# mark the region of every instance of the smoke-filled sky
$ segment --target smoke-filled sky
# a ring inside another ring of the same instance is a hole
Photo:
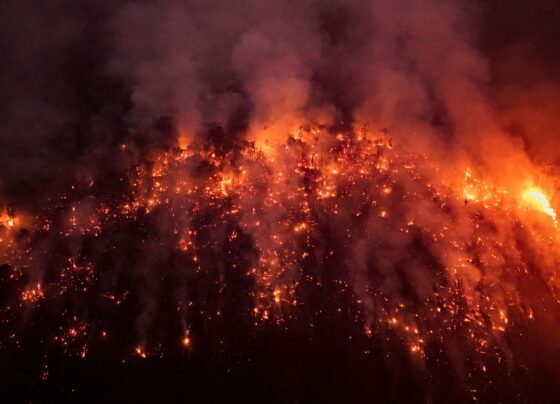
[[[391,1],[162,1],[122,1],[66,2],[7,1],[2,4],[1,129],[1,192],[6,201],[22,203],[29,199],[44,198],[46,189],[53,190],[67,182],[118,168],[113,154],[116,146],[129,138],[141,149],[170,141],[154,128],[159,118],[172,116],[189,138],[199,135],[210,123],[224,126],[228,136],[263,137],[262,128],[269,127],[270,137],[306,123],[348,125],[357,120],[404,133],[411,141],[455,143],[440,145],[485,153],[491,170],[503,167],[503,160],[494,164],[484,145],[485,132],[502,131],[512,138],[510,148],[525,150],[530,157],[548,162],[557,160],[556,134],[558,103],[554,96],[558,89],[558,8],[554,1],[533,2]]]

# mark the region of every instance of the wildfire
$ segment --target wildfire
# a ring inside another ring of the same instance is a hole
[[[531,208],[539,211],[544,213],[549,216],[553,219],[556,224],[557,221],[557,215],[555,211],[551,206],[548,198],[544,192],[540,188],[536,187],[532,187],[523,192],[523,200],[527,206]]]
[[[135,284],[150,286],[161,281],[172,289],[167,298],[175,303],[173,315],[190,331],[173,336],[176,345],[191,349],[193,336],[225,321],[234,301],[236,313],[249,316],[255,328],[267,323],[283,327],[314,327],[314,322],[330,311],[350,317],[368,339],[398,340],[418,361],[429,358],[435,346],[460,329],[475,355],[499,357],[508,350],[500,345],[504,334],[516,326],[508,314],[516,307],[529,319],[534,318],[529,304],[516,299],[515,285],[503,282],[510,267],[520,271],[541,270],[553,291],[558,282],[553,273],[560,259],[551,248],[548,256],[529,263],[511,251],[534,248],[517,244],[511,235],[526,208],[541,212],[557,221],[557,215],[543,189],[529,187],[518,202],[507,189],[485,182],[472,168],[456,170],[456,179],[443,178],[426,156],[368,132],[336,134],[309,129],[310,133],[288,138],[284,145],[268,144],[264,152],[249,142],[237,145],[234,153],[211,144],[189,146],[189,151],[174,149],[156,155],[152,161],[138,163],[127,180],[130,191],[114,201],[97,195],[84,201],[61,198],[56,207],[37,217],[37,227],[27,229],[34,236],[17,238],[13,232],[7,232],[13,242],[3,256],[13,269],[12,280],[22,279],[28,270],[44,263],[48,283],[18,290],[23,302],[34,303],[74,301],[98,299],[116,310],[126,310],[132,300],[151,307],[137,322],[143,336],[132,340],[151,341],[128,349],[141,358],[161,356],[166,347],[154,339],[143,339],[157,323],[150,317],[161,302]],[[89,352],[85,342],[94,329],[107,341],[107,324],[98,317],[88,322],[64,317],[59,340],[66,348],[75,345],[82,356]],[[545,240],[526,229],[520,239]],[[121,285],[119,276],[132,273],[134,282]],[[5,228],[14,227],[16,223],[12,217],[1,220]],[[115,282],[105,273],[116,265]],[[312,311],[306,295],[316,304],[321,306]],[[331,294],[322,302],[319,298],[325,289]],[[111,330],[111,341],[120,336]],[[60,245],[73,248],[51,248]]]

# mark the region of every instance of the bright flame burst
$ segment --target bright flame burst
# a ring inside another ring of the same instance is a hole
[[[552,218],[556,224],[557,221],[557,215],[555,211],[551,206],[548,198],[544,192],[539,188],[535,187],[531,187],[524,192],[522,197],[524,202],[530,207],[534,209],[542,212],[546,214]]]

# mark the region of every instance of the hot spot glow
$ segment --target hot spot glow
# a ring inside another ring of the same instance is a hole
[[[555,211],[551,206],[548,198],[541,189],[536,187],[532,187],[527,190],[523,193],[523,199],[526,204],[530,207],[534,209],[542,212],[546,214],[552,218],[556,223],[557,215]]]
[[[347,316],[374,344],[389,333],[388,344],[402,344],[414,358],[433,358],[436,344],[443,344],[455,330],[462,329],[465,349],[471,349],[475,358],[496,357],[501,351],[488,352],[489,341],[501,341],[505,332],[515,332],[516,323],[507,319],[512,306],[534,322],[530,299],[522,305],[516,300],[503,300],[515,284],[497,282],[497,275],[514,268],[532,267],[547,279],[551,289],[559,287],[555,272],[560,256],[555,248],[549,248],[546,261],[526,263],[522,255],[508,252],[534,248],[523,240],[532,238],[543,249],[551,245],[548,229],[517,225],[542,211],[556,222],[557,216],[547,195],[536,186],[517,193],[473,168],[446,166],[444,172],[429,157],[383,136],[364,131],[340,134],[303,128],[301,134],[287,137],[284,143],[270,144],[268,155],[252,142],[241,142],[231,150],[214,143],[183,145],[156,153],[135,167],[121,196],[112,199],[91,188],[64,193],[53,207],[38,215],[0,215],[1,252],[11,266],[8,276],[21,299],[3,309],[24,311],[91,297],[94,289],[104,305],[114,305],[119,311],[134,306],[128,296],[142,295],[132,282],[123,290],[99,281],[108,261],[103,249],[61,250],[42,247],[81,241],[84,236],[116,253],[129,244],[139,251],[147,251],[131,270],[139,277],[165,270],[174,279],[185,279],[177,288],[162,277],[152,276],[176,301],[172,312],[185,328],[173,337],[176,345],[189,354],[200,349],[207,324],[215,333],[224,332],[218,343],[225,347],[230,328],[225,328],[234,304],[245,333],[275,325],[285,330],[314,328],[323,316]],[[116,341],[130,331],[101,317],[88,323],[67,314],[56,340],[71,354],[86,355],[85,341],[98,322],[103,325],[101,336]],[[158,322],[142,317],[142,342],[128,347],[124,356],[155,359],[168,354],[166,345],[154,338]],[[18,283],[27,269],[63,263],[39,284]],[[521,233],[518,241],[506,236],[514,231]],[[180,264],[169,267],[158,256]],[[81,194],[93,193],[84,201]],[[433,264],[442,270],[428,270]]]
[[[135,349],[136,354],[143,359],[145,359],[147,356],[146,352],[141,348],[143,347],[137,346]]]

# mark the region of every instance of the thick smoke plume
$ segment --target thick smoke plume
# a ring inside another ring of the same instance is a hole
[[[3,6],[3,45],[5,62],[2,69],[3,109],[3,187],[8,199],[18,199],[18,192],[37,189],[36,183],[59,183],[71,173],[72,179],[106,168],[122,138],[132,136],[144,148],[154,144],[169,144],[155,122],[170,117],[185,142],[205,133],[210,125],[223,127],[227,137],[246,136],[254,140],[278,141],[305,125],[349,126],[356,122],[401,133],[405,140],[419,143],[434,153],[454,151],[472,153],[492,172],[510,174],[518,164],[529,164],[523,153],[524,143],[538,157],[554,159],[549,146],[556,102],[551,99],[556,84],[550,42],[558,35],[551,26],[555,10],[551,4],[533,12],[521,35],[512,15],[524,8],[522,2],[505,10],[496,5],[485,6],[463,2],[308,1],[202,2],[167,1],[68,3],[61,1],[51,5],[36,5],[31,2],[9,2]],[[533,100],[545,105],[539,109]]]

